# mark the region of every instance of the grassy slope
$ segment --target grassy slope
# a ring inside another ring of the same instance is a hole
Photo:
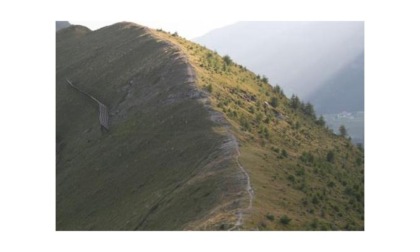
[[[364,177],[363,152],[353,146],[347,139],[335,135],[329,130],[315,124],[314,120],[291,108],[289,100],[283,95],[275,92],[270,85],[243,67],[233,63],[229,65],[216,53],[182,38],[160,31],[156,31],[157,35],[176,44],[187,54],[197,73],[199,86],[204,89],[211,89],[211,101],[214,108],[223,113],[230,123],[236,136],[240,140],[241,162],[251,176],[251,182],[255,192],[255,201],[251,214],[246,217],[244,229],[273,230],[364,230]],[[277,108],[264,108],[264,101],[270,101],[273,96],[280,100]],[[334,161],[327,161],[326,156],[329,151],[334,152]],[[286,225],[279,220],[283,215],[292,220]],[[282,119],[275,117],[281,113]]]
[[[167,42],[157,39],[148,29],[128,23],[121,23],[92,32],[83,27],[74,26],[57,32],[56,92],[57,165],[56,170],[56,214],[58,230],[172,230],[201,228],[202,221],[209,219],[210,211],[215,222],[233,223],[235,219],[234,211],[241,203],[237,201],[243,186],[237,175],[237,168],[231,156],[227,156],[220,147],[226,139],[227,131],[209,119],[209,113],[200,100],[190,98],[198,92],[187,82],[187,65],[177,50]],[[110,132],[102,134],[99,126],[97,105],[67,85],[64,78],[68,78],[78,87],[96,97],[107,105],[110,111]],[[225,209],[217,208],[225,203]]]

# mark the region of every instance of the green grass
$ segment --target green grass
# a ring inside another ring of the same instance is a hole
[[[240,162],[249,173],[255,197],[251,211],[244,216],[244,230],[364,230],[364,178],[363,153],[346,139],[317,124],[313,117],[291,107],[289,99],[276,88],[270,86],[267,79],[256,75],[245,68],[197,44],[161,31],[153,31],[128,23],[121,23],[92,32],[63,30],[57,37],[57,230],[164,230],[197,229],[228,230],[236,221],[235,210],[246,207],[247,197],[243,180],[239,180],[239,170],[233,158],[220,148],[228,133],[225,128],[210,121],[208,111],[200,101],[188,98],[194,87],[185,82],[186,65],[177,57],[179,50],[185,54],[196,72],[198,87],[209,94],[210,106],[224,115],[240,145]],[[66,76],[79,87],[97,97],[110,107],[111,131],[105,135],[100,132],[96,105],[65,84]],[[335,159],[327,161],[328,151],[333,151]],[[280,220],[285,216],[291,220],[286,224]]]
[[[225,134],[209,118],[208,112],[199,101],[186,96],[193,90],[185,82],[186,65],[173,57],[178,52],[167,43],[158,40],[146,30],[129,24],[119,24],[84,35],[72,41],[57,36],[57,174],[57,230],[177,230],[198,228],[200,220],[208,216],[210,211],[227,201],[232,201],[239,187],[233,174],[237,173],[234,162],[224,158],[219,147],[225,139]],[[110,132],[100,133],[97,105],[64,83],[66,76],[79,87],[102,100],[110,109],[111,119]]]
[[[200,87],[212,85],[211,97],[213,106],[225,115],[233,127],[236,136],[240,141],[241,156],[240,161],[250,174],[255,193],[255,202],[252,214],[246,220],[245,226],[249,229],[303,230],[320,228],[345,230],[350,228],[360,230],[364,229],[364,177],[363,154],[345,138],[334,135],[331,131],[320,125],[312,115],[305,115],[303,111],[293,109],[290,105],[290,100],[276,88],[269,85],[266,80],[248,71],[242,66],[232,63],[228,65],[221,56],[197,44],[188,41],[180,37],[170,39],[165,32],[159,32],[160,36],[177,44],[188,55],[198,74]],[[293,220],[288,225],[267,221],[267,212],[274,216],[286,215]],[[358,197],[351,193],[344,193],[347,184],[358,187]],[[332,150],[334,154],[334,160],[326,161],[327,153]],[[321,223],[315,228],[311,224],[315,217]],[[281,156],[274,150],[282,150]],[[275,106],[264,106],[265,102]],[[332,182],[335,186],[329,186]]]

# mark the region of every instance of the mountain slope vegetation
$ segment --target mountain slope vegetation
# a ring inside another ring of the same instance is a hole
[[[364,230],[364,163],[363,150],[356,148],[347,138],[333,134],[315,114],[311,105],[288,99],[279,87],[272,87],[266,79],[254,74],[231,60],[177,35],[150,29],[130,23],[119,23],[93,32],[74,25],[57,33],[57,230]],[[95,96],[109,107],[111,122],[109,132],[100,132],[96,105],[66,84],[66,77],[81,89]]]
[[[323,115],[330,126],[335,125],[335,121],[328,120],[332,114],[338,114],[342,112],[358,112],[364,110],[364,22],[338,22],[318,21],[314,22],[256,21],[240,22],[214,30],[193,40],[223,54],[228,54],[238,63],[261,75],[265,75],[271,80],[271,84],[280,84],[286,95],[290,97],[294,94],[313,104],[316,112]],[[352,121],[342,120],[338,125],[344,124],[353,140],[358,139],[356,143],[364,142],[363,121],[356,120]]]
[[[194,78],[188,70],[186,58],[167,42],[155,38],[149,29],[128,23],[120,23],[94,32],[82,27],[74,26],[57,33],[57,109],[57,230],[162,230],[195,229],[190,223],[200,223],[200,218],[223,211],[227,212],[223,218],[229,218],[229,211],[240,205],[243,180],[234,159],[235,150],[226,145],[230,139],[223,125],[210,120],[210,110],[204,106],[203,94],[189,82]],[[97,104],[68,85],[66,79],[70,80],[79,88],[107,105],[110,113],[110,132],[100,132]],[[233,212],[230,218],[235,217]]]

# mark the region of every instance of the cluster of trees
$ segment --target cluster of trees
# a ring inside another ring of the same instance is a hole
[[[312,120],[318,125],[325,127],[326,125],[325,119],[322,115],[317,118],[313,105],[309,102],[300,101],[299,97],[293,94],[290,100],[289,106],[293,109],[299,111]],[[278,85],[274,85],[273,90],[275,96],[272,96],[269,102],[271,106],[275,108],[279,106],[280,102],[278,95],[284,95],[283,90]],[[224,71],[228,67],[233,64],[233,61],[229,55],[222,56]],[[250,125],[243,116],[240,120],[241,127],[245,130],[250,130]],[[339,134],[344,137],[348,136],[347,135],[347,130],[342,124],[339,129]],[[264,76],[257,75],[256,78],[264,83],[268,83],[268,77]],[[207,59],[211,64],[213,53],[207,53]],[[262,115],[257,113],[256,120],[258,124],[262,119]],[[207,91],[211,93],[213,88],[211,84],[204,87],[208,90]],[[254,108],[252,107],[251,113],[255,112]],[[177,36],[178,34],[174,32],[173,36]]]
[[[326,125],[325,119],[322,115],[317,118],[316,115],[313,105],[309,102],[306,103],[300,100],[299,97],[293,94],[290,100],[290,107],[294,109],[295,110],[300,111],[304,114],[310,118],[315,121],[316,124],[325,127]],[[341,125],[339,129],[340,136],[346,137],[348,135],[347,130],[344,125]]]
[[[276,94],[284,95],[284,93],[282,89],[281,89],[279,85],[275,85],[273,89]]]
[[[316,114],[313,105],[309,102],[306,103],[300,100],[299,97],[293,94],[290,100],[290,107],[296,110],[300,110],[301,112],[314,120],[316,120]],[[323,117],[321,118],[322,117],[319,118],[320,122],[318,123],[325,125],[325,122]]]

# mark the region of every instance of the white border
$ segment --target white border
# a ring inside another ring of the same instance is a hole
[[[79,1],[27,1],[2,3],[0,16],[2,32],[1,46],[2,82],[0,96],[2,115],[0,130],[2,151],[0,185],[1,198],[2,238],[0,250],[5,251],[49,250],[56,251],[116,251],[129,249],[150,250],[180,248],[187,251],[211,251],[242,250],[265,251],[271,250],[316,251],[363,251],[368,250],[415,251],[420,249],[416,240],[419,226],[418,182],[419,174],[417,122],[418,108],[416,87],[419,83],[418,66],[420,40],[418,29],[419,20],[418,9],[412,1],[313,1],[309,0],[279,1],[179,1]],[[55,25],[54,20],[137,20],[138,16],[150,20],[189,20],[197,22],[201,20],[277,20],[281,21],[302,20],[352,20],[365,21],[366,125],[366,232],[244,232],[240,233],[194,232],[55,232],[55,88]]]

